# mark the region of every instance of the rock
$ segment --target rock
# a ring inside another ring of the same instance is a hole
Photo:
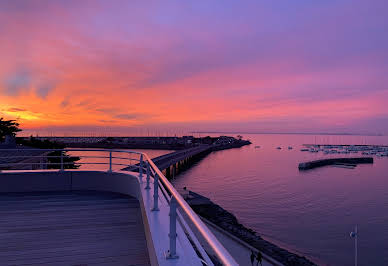
[[[187,202],[197,214],[203,217],[244,241],[266,254],[272,257],[285,265],[290,266],[302,265],[303,266],[310,266],[317,265],[304,257],[297,255],[275,245],[263,239],[253,230],[239,223],[237,218],[232,214],[213,202],[209,199],[195,192],[189,191],[189,195],[184,197]]]

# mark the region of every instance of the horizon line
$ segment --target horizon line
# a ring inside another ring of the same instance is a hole
[[[249,132],[227,131],[190,131],[189,134],[242,134],[265,135],[312,135],[335,136],[374,136],[379,137],[388,136],[384,134],[371,134],[349,133],[320,133],[304,132],[306,133],[300,132]],[[93,137],[95,138],[112,137],[116,137],[120,138],[125,137],[176,137],[190,136],[188,135],[184,135],[178,136],[181,134],[174,134],[170,136],[156,135],[123,135],[119,136],[109,135],[91,136],[79,135],[69,135],[65,136],[57,135],[45,135],[15,136],[18,137],[24,137],[22,138],[33,136],[31,137],[36,137],[40,138],[42,137],[51,138],[56,137],[60,138],[67,137],[65,138],[74,137],[84,137],[89,138]]]
[[[219,134],[223,133],[230,134],[247,134],[268,135],[317,135],[331,135],[336,136],[340,135],[345,136],[388,136],[388,135],[377,133],[373,134],[371,133],[367,134],[355,133],[321,133],[323,132],[318,133],[310,132],[249,132],[229,131],[192,131],[188,133],[204,134],[203,133]]]

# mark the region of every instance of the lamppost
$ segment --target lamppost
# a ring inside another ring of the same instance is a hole
[[[357,266],[358,258],[357,245],[358,231],[357,226],[356,224],[355,229],[354,231],[350,233],[350,236],[355,239],[355,266]]]

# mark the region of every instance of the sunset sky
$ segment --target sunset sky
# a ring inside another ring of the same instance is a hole
[[[27,133],[34,132],[41,134],[88,134],[92,132],[108,132],[112,134],[143,134],[147,131],[172,134],[187,131],[299,132],[338,132],[373,134],[388,134],[388,4],[387,0],[265,1],[105,1],[90,0],[36,1],[0,0],[0,117],[18,119]]]

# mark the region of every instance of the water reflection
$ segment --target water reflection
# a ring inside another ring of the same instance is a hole
[[[360,265],[388,265],[388,245],[388,214],[387,210],[388,194],[387,183],[388,157],[376,158],[374,165],[360,165],[353,169],[325,167],[303,172],[298,171],[298,163],[305,161],[332,157],[363,156],[358,154],[325,155],[321,152],[317,153],[301,152],[302,144],[388,144],[388,137],[338,136],[287,135],[244,135],[245,138],[250,138],[253,144],[239,149],[227,150],[212,153],[199,163],[176,178],[174,185],[179,188],[185,186],[194,191],[204,194],[235,214],[246,225],[254,229],[259,233],[311,257],[331,265],[353,265],[353,240],[349,238],[349,233],[357,223],[360,231],[359,244],[360,252],[359,259]],[[293,146],[293,150],[288,150],[287,146]],[[284,147],[280,150],[275,148],[279,146]]]

